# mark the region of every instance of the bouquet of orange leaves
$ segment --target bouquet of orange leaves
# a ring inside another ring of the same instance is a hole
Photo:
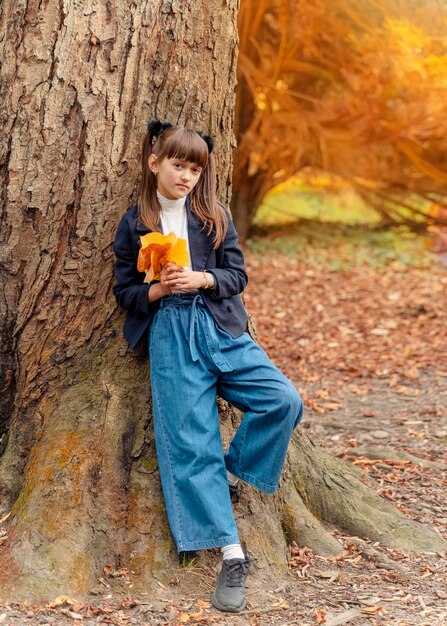
[[[144,282],[150,282],[153,280],[160,280],[160,272],[163,266],[170,262],[175,263],[180,266],[186,266],[188,262],[186,239],[179,238],[172,232],[166,235],[158,232],[153,232],[141,237],[141,248],[139,252],[137,263],[137,268],[139,272],[146,272],[146,276]]]

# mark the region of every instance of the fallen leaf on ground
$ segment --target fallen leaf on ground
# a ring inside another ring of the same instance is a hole
[[[48,604],[49,608],[53,608],[64,605],[65,604],[74,605],[79,604],[79,601],[73,599],[65,595],[64,595],[57,597],[57,598]]]
[[[317,625],[322,624],[326,622],[326,617],[325,617],[327,613],[325,609],[321,609],[319,610],[315,610],[315,617],[316,623]]]

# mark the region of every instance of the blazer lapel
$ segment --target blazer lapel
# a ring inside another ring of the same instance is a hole
[[[148,227],[144,225],[138,217],[137,217],[135,225],[136,231],[140,233],[145,234],[152,232]],[[158,226],[161,231],[161,221],[159,221]]]
[[[189,195],[186,198],[187,230],[188,230],[189,247],[192,267],[193,270],[202,270],[206,268],[206,264],[212,247],[212,235],[207,236],[207,232],[202,223],[190,209],[190,200]],[[141,235],[151,232],[137,217],[135,227],[137,232]],[[138,238],[138,246],[141,247],[141,242]],[[158,225],[161,233],[161,221]]]
[[[186,204],[187,214],[187,221],[189,245],[191,259],[192,269],[201,271],[206,268],[206,264],[212,247],[212,236],[208,236],[203,224],[191,210],[189,196],[187,196]]]

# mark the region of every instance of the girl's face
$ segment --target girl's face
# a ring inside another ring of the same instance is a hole
[[[194,163],[174,158],[163,158],[160,162],[153,153],[149,158],[149,167],[154,174],[155,172],[157,179],[157,185],[159,193],[166,198],[171,200],[183,198],[193,189],[199,180],[202,170],[199,166]]]

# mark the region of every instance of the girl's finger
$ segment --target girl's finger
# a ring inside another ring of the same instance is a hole
[[[166,276],[166,280],[173,281],[171,280],[176,280],[182,277],[180,274],[176,273],[173,273]]]
[[[165,267],[166,271],[169,273],[171,273],[175,271],[179,272],[183,272],[184,268],[174,263],[169,262]]]

